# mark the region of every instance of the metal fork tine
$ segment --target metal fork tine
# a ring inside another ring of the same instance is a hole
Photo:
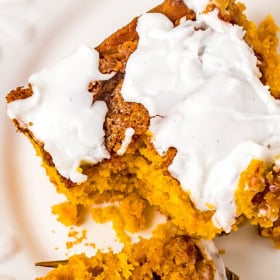
[[[44,261],[35,263],[35,266],[48,267],[52,268],[56,268],[60,265],[64,265],[68,263],[68,260],[57,260],[55,261]]]
[[[226,267],[226,275],[228,280],[239,280],[240,278],[234,273]]]

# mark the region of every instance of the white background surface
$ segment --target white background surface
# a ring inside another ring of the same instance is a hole
[[[68,230],[56,222],[55,218],[51,214],[51,205],[63,198],[56,194],[40,166],[40,162],[28,141],[23,136],[16,133],[6,115],[5,95],[13,88],[22,85],[26,85],[29,76],[44,66],[50,65],[71,52],[82,43],[93,47],[103,39],[138,15],[162,1],[158,0],[82,0],[63,0],[57,1],[35,0],[0,0],[0,280],[9,279],[28,280],[40,275],[44,275],[47,270],[35,268],[33,264],[37,261],[49,259],[58,259],[67,257],[65,247]],[[238,232],[217,240],[218,248],[226,248],[225,263],[244,280],[256,280],[260,279],[273,280],[280,279],[280,250],[273,249],[273,244],[268,240],[258,237],[251,227],[243,227]],[[248,7],[247,15],[257,23],[270,12],[280,24],[280,2],[273,0],[245,0]],[[88,241],[95,241],[101,246],[108,240],[114,245],[114,238],[109,229],[104,230],[103,226],[95,226]],[[69,254],[89,248],[84,246],[80,248],[75,247]],[[7,248],[7,254],[3,251]]]

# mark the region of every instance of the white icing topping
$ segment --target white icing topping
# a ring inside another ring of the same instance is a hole
[[[82,182],[88,178],[79,172],[78,168],[83,161],[94,164],[105,158],[109,158],[109,154],[104,145],[104,134],[103,125],[107,109],[105,102],[101,101],[93,102],[92,94],[88,90],[89,83],[95,80],[106,80],[113,76],[99,73],[99,56],[97,51],[86,47],[82,46],[72,55],[66,58],[53,68],[45,69],[38,73],[30,77],[29,81],[32,85],[33,93],[31,97],[25,99],[12,102],[8,104],[8,113],[11,119],[17,119],[20,123],[24,123],[37,139],[44,143],[45,150],[51,154],[54,163],[60,174],[74,182]]]
[[[117,152],[117,153],[119,156],[123,155],[126,151],[128,147],[131,142],[133,136],[135,132],[136,131],[132,128],[127,128],[125,132],[125,137],[120,148]]]
[[[212,259],[215,264],[216,271],[214,280],[227,280],[225,267],[224,264],[223,260],[218,251],[213,241],[207,240],[201,240],[202,245],[210,259]]]
[[[217,10],[207,14],[197,15],[197,21],[183,21],[176,28],[163,14],[146,14],[139,18],[137,28],[140,39],[136,50],[130,57],[127,64],[125,78],[122,89],[123,96],[126,101],[141,102],[147,109],[152,117],[150,128],[154,135],[153,143],[160,154],[164,154],[170,147],[176,147],[177,153],[169,169],[170,173],[179,180],[184,190],[188,191],[196,206],[201,210],[216,209],[213,219],[214,225],[229,232],[235,220],[235,211],[234,194],[240,174],[247,166],[252,158],[269,159],[276,153],[280,153],[280,106],[270,95],[267,87],[262,85],[255,55],[243,39],[244,31],[238,26],[223,22],[217,17]]]
[[[209,0],[183,0],[187,7],[193,10],[197,13],[200,13],[204,11],[209,2]]]

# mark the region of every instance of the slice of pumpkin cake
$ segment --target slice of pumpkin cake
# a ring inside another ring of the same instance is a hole
[[[244,5],[231,1],[167,0],[149,12],[135,19],[112,35],[94,49],[83,46],[55,66],[30,76],[28,87],[20,87],[10,92],[7,97],[9,115],[17,128],[29,138],[42,160],[48,175],[59,193],[65,194],[67,202],[54,207],[54,211],[66,225],[81,223],[80,213],[86,209],[91,211],[94,219],[101,222],[116,218],[108,208],[95,210],[94,206],[109,202],[118,206],[118,212],[124,230],[134,232],[145,229],[148,224],[148,212],[152,209],[159,211],[186,237],[212,239],[218,234],[237,229],[239,221],[246,217],[260,227],[261,234],[271,237],[278,245],[280,228],[278,183],[280,144],[280,106],[277,99],[280,95],[278,42],[276,37],[277,27],[269,16],[258,28],[244,16]]]

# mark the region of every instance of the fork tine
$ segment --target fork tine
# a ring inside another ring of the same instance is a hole
[[[57,260],[53,261],[44,261],[35,263],[35,266],[45,267],[56,268],[60,265],[64,265],[68,263],[68,260]]]
[[[239,280],[240,278],[234,273],[226,267],[226,275],[228,280]]]

